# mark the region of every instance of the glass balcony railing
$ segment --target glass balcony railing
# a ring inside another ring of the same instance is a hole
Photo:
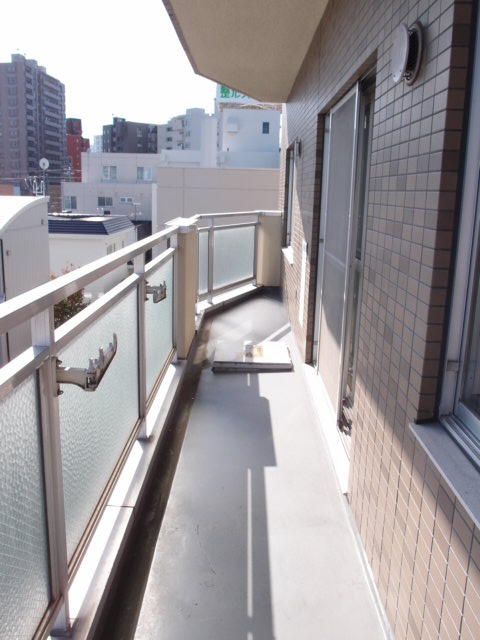
[[[199,299],[207,298],[211,299],[213,295],[237,286],[243,283],[254,282],[256,278],[256,264],[257,230],[259,223],[259,215],[246,212],[231,214],[212,214],[199,216],[198,265],[198,293]],[[232,222],[232,217],[242,219],[242,222]]]
[[[195,306],[198,300],[252,281],[261,273],[264,285],[272,284],[272,252],[268,250],[269,244],[280,246],[280,215],[256,213],[235,214],[241,222],[225,225],[220,215],[173,220],[166,230],[25,293],[0,305],[0,336],[4,336],[29,320],[33,346],[0,368],[0,426],[2,442],[0,460],[0,637],[46,638],[55,624],[68,628],[70,623],[69,590],[130,450],[138,439],[147,442],[147,414],[173,357],[186,358],[195,330]],[[54,305],[78,290],[133,261],[133,273],[55,330]],[[145,264],[145,255],[151,250],[155,257]]]

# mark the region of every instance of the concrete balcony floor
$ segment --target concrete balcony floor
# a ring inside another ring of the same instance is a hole
[[[138,640],[258,640],[279,639],[374,640],[388,637],[362,558],[345,497],[341,494],[305,379],[304,369],[281,301],[276,291],[268,290],[208,319],[197,350],[196,362],[201,371],[177,467],[159,534],[151,542],[151,565],[144,585],[129,584],[140,608],[120,598],[111,609],[110,621],[128,617],[131,625],[121,622],[116,629],[106,620],[97,637],[134,637]],[[212,373],[211,365],[217,341],[280,339],[288,345],[295,368],[291,373]],[[148,517],[142,543],[149,544]],[[121,580],[129,582],[127,570]]]

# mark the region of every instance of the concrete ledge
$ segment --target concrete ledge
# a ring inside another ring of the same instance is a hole
[[[86,551],[69,589],[70,611],[72,622],[72,629],[68,637],[80,640],[89,637],[101,613],[104,600],[113,582],[116,568],[135,518],[136,509],[141,499],[152,464],[158,449],[161,435],[170,415],[188,365],[186,360],[169,365],[146,417],[148,440],[137,440],[133,445]]]
[[[197,314],[197,329],[200,324],[203,315],[217,310],[239,301],[261,290],[263,287],[252,283],[229,290],[216,296],[213,296],[211,301],[205,300],[198,302],[196,310]]]
[[[410,428],[415,437],[448,485],[469,514],[476,526],[480,527],[480,493],[478,489],[480,478],[480,473],[469,459],[462,449],[452,438],[440,422],[434,422],[426,424],[410,424]]]

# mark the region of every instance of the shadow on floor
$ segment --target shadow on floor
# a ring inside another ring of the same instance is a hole
[[[244,637],[248,640],[273,638],[270,575],[264,468],[276,465],[268,400],[260,397],[257,374],[212,374],[210,367],[216,340],[248,340],[277,339],[287,331],[285,314],[277,291],[268,291],[225,313],[207,318],[200,333],[193,365],[184,384],[180,401],[171,424],[164,434],[154,474],[138,515],[118,572],[94,636],[98,639],[160,638],[169,640],[191,638],[196,640]],[[168,500],[167,518],[163,519]]]

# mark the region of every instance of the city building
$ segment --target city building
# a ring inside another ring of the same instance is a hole
[[[93,138],[93,143],[90,149],[91,153],[101,153],[103,150],[103,135],[95,135]]]
[[[211,156],[216,149],[216,166],[259,168],[280,168],[280,136],[281,104],[265,104],[217,84],[214,115],[206,114],[204,109],[195,108],[187,109],[186,113],[170,119],[167,124],[159,125],[159,150],[207,150]]]
[[[48,231],[50,270],[52,275],[57,277],[70,272],[104,256],[109,255],[135,242],[136,238],[135,225],[126,215],[87,215],[79,213],[51,213],[48,217]],[[85,302],[90,302],[97,297],[102,295],[125,278],[129,274],[128,266],[125,264],[103,277],[99,279],[84,289]]]
[[[146,220],[152,220],[152,187],[156,180],[156,169],[159,161],[158,154],[106,153],[82,153],[82,182],[63,182],[62,187],[62,210],[70,210],[74,212],[97,213],[105,212],[116,215],[130,215],[139,219]]]
[[[149,222],[153,233],[161,229],[164,223],[174,217],[209,211],[250,210],[256,206],[266,210],[276,208],[278,201],[279,169],[252,169],[244,167],[216,167],[214,154],[207,155],[207,148],[200,150],[164,150],[160,154],[92,153],[82,153],[82,183],[64,182],[62,186],[62,210],[93,214],[102,212],[118,215],[127,215],[135,222]]]
[[[0,63],[0,120],[2,136],[0,140],[0,182],[14,185],[23,194],[32,194],[32,177],[43,175],[39,163],[40,159],[47,158],[49,165],[46,173],[47,185],[58,186],[64,177],[66,154],[65,121],[65,87],[60,81],[47,74],[45,68],[19,54],[12,54],[10,62]]]
[[[281,105],[273,103],[262,103],[222,85],[217,85],[215,105],[215,113],[218,123],[218,162],[220,166],[280,167],[280,137]]]
[[[159,150],[200,150],[208,144],[216,144],[216,124],[214,116],[205,113],[206,110],[199,108],[186,109],[186,113],[172,118],[165,124],[159,125],[158,130]]]
[[[66,141],[67,155],[66,174],[65,179],[68,181],[81,182],[82,169],[81,168],[81,154],[88,151],[90,147],[90,141],[82,136],[82,126],[81,119],[73,118],[67,118],[66,123]]]
[[[124,118],[114,117],[112,125],[103,125],[103,144],[102,149],[104,153],[136,153],[153,154],[157,153],[157,125],[153,124],[140,123],[127,121]]]

